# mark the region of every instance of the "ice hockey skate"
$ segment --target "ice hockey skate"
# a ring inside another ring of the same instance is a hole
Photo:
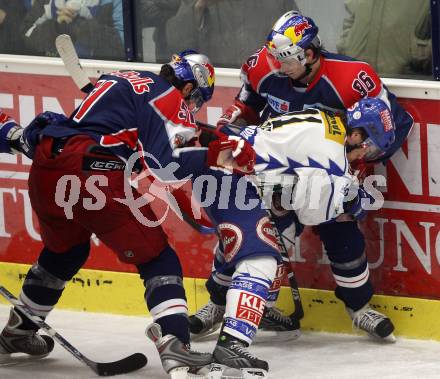
[[[223,318],[225,311],[225,306],[217,305],[210,300],[207,304],[200,309],[193,315],[189,317],[190,329],[191,335],[191,339],[195,341],[216,331],[220,328]]]
[[[270,308],[266,307],[263,316],[259,325],[259,332],[255,341],[258,342],[270,337],[273,342],[274,337],[277,342],[283,342],[293,340],[299,338],[301,334],[299,321],[288,316],[283,315],[278,309],[274,307]]]
[[[278,341],[287,341],[297,339],[301,334],[299,321],[283,315],[277,308],[266,308],[260,323],[259,328],[263,333],[257,335],[256,342],[266,339],[275,337]],[[217,305],[210,300],[206,305],[199,310],[196,314],[189,317],[191,335],[191,339],[195,341],[199,340],[206,336],[215,332],[219,329],[222,322],[225,311],[225,306],[221,306]]]
[[[10,314],[8,322],[0,335],[0,362],[3,363],[13,362],[15,358],[15,353],[21,353],[29,355],[29,359],[38,359],[46,357],[54,349],[54,342],[51,337],[44,335],[40,335],[33,329],[22,329],[23,320],[21,315],[17,311],[12,308]]]
[[[394,326],[390,319],[384,315],[372,309],[368,303],[367,305],[355,312],[348,308],[347,309],[353,321],[353,326],[358,329],[362,330],[366,332],[371,336],[377,339],[387,342],[395,342],[396,339],[393,333],[394,329]]]
[[[186,379],[187,377],[196,378],[203,378],[206,376],[196,374],[200,369],[211,364],[212,360],[212,355],[209,353],[202,353],[191,350],[189,345],[187,345],[182,342],[174,335],[167,335],[163,336],[160,324],[154,323],[147,327],[146,332],[147,337],[154,342],[159,353],[163,368],[170,375],[171,379]]]
[[[267,362],[256,357],[247,350],[247,344],[240,340],[225,333],[222,333],[214,350],[213,355],[214,362],[208,375],[207,374],[208,379],[245,379],[268,378],[268,364]]]

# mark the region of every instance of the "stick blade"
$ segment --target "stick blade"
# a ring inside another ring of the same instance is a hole
[[[88,362],[89,366],[100,376],[110,376],[124,374],[132,372],[142,368],[146,365],[148,361],[147,357],[143,354],[139,353],[135,353],[120,360],[112,362],[104,363],[92,362]]]
[[[64,65],[77,86],[83,91],[86,91],[91,85],[90,81],[82,67],[70,36],[66,34],[58,35],[55,41],[55,45],[59,55],[63,61]]]

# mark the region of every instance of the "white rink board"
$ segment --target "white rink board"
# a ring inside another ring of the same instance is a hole
[[[64,76],[68,75],[60,58],[13,55],[0,54],[0,72],[55,75]],[[383,78],[382,80],[397,97],[404,98],[423,99],[440,100],[440,82],[433,81],[405,79]],[[81,59],[81,63],[90,78],[98,78],[101,74],[110,72],[114,70],[145,70],[158,73],[162,65],[158,64],[130,62]],[[239,77],[240,70],[238,69],[215,67],[216,81],[216,86],[241,87],[241,83]]]
[[[268,359],[270,366],[270,378],[282,379],[299,378],[333,378],[337,379],[392,378],[438,378],[440,374],[440,362],[439,358],[440,342],[400,339],[394,344],[379,344],[363,336],[351,336],[339,334],[309,333],[294,342],[276,343],[261,342],[254,345],[251,351],[262,359]],[[115,377],[131,379],[164,379],[168,377],[163,370],[153,343],[144,336],[144,329],[150,320],[139,317],[132,317],[54,310],[47,321],[85,355],[96,361],[107,361],[116,360],[136,352],[141,352],[147,355],[149,362],[146,367],[136,372]],[[60,346],[56,344],[54,352],[47,359],[14,366],[0,366],[0,379],[57,379],[61,378],[84,379],[97,377],[90,369],[84,366]],[[211,351],[215,344],[215,336],[205,342],[192,344],[198,351]],[[8,316],[8,307],[0,305],[0,325],[4,325]]]

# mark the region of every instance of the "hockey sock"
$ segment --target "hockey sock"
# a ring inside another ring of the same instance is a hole
[[[55,253],[46,248],[43,249],[38,260],[27,273],[20,295],[20,300],[40,317],[45,318],[57,303],[63,291],[66,284],[78,271],[87,259],[90,247],[89,243],[76,246],[64,253]],[[39,329],[30,320],[19,311],[17,311],[24,320],[20,328],[25,329]]]
[[[248,343],[246,344],[251,344],[255,336],[264,311],[267,295],[275,275],[277,263],[275,258],[262,256],[243,260],[237,265],[236,270],[232,278],[232,282],[227,293],[227,300],[223,331],[228,334]]]
[[[161,326],[163,335],[171,334],[177,336],[183,343],[189,343],[189,324],[187,314],[188,310],[182,276],[182,272],[180,262],[174,250],[168,246],[154,259],[148,263],[137,265],[138,270],[144,283],[146,289],[145,294],[145,300],[151,315],[155,321]]]

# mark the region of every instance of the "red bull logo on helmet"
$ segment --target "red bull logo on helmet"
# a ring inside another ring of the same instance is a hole
[[[215,74],[214,67],[209,63],[204,63],[203,66],[208,69],[209,75],[207,79],[209,87],[211,87],[214,85],[215,79]]]
[[[305,30],[312,28],[312,26],[306,19],[302,21],[287,28],[286,28],[283,34],[287,37],[295,44],[297,44],[302,38]]]

